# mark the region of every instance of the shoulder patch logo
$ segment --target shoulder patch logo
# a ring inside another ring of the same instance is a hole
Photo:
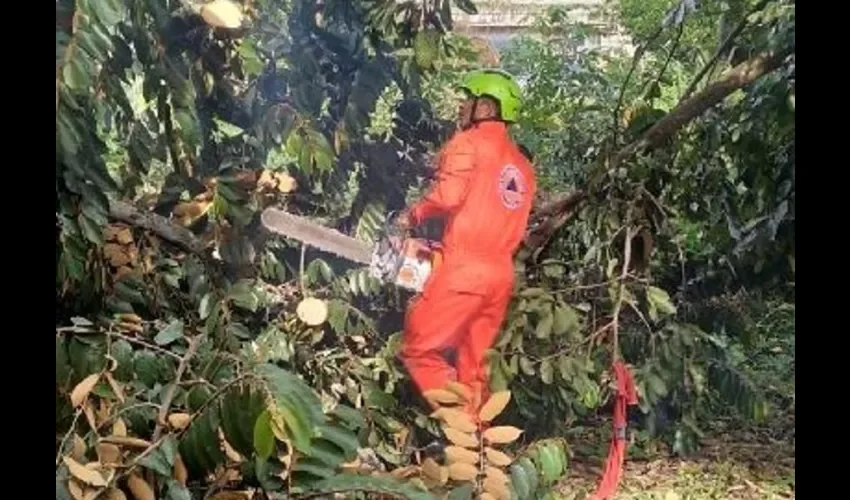
[[[521,206],[527,190],[525,179],[521,171],[515,166],[511,164],[507,164],[502,169],[499,176],[499,195],[502,202],[505,207],[511,210],[515,210]]]

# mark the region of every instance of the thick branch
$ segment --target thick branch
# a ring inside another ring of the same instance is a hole
[[[750,60],[746,61],[735,67],[720,79],[708,86],[696,95],[683,101],[673,110],[649,129],[636,141],[623,148],[611,161],[610,168],[615,168],[631,157],[643,151],[656,147],[676,132],[686,124],[736,91],[755,81],[778,68],[791,51],[787,50],[779,53],[770,52],[761,54]]]
[[[694,78],[682,95],[680,103],[689,97],[696,88],[699,83],[714,66],[721,56],[729,50],[734,41],[747,25],[749,16],[764,9],[772,0],[763,0],[745,14],[739,23],[729,34],[711,58]]]
[[[615,168],[639,153],[658,146],[692,120],[736,91],[779,68],[786,57],[792,53],[791,48],[778,53],[768,52],[740,64],[729,71],[722,77],[694,96],[685,100],[633,142],[621,149],[609,162],[608,170]],[[581,189],[560,199],[542,206],[535,211],[534,218],[540,222],[529,236],[525,245],[534,250],[543,244],[572,217],[563,217],[572,212],[580,202],[587,198],[587,193]],[[590,184],[595,184],[593,179]]]
[[[205,249],[204,243],[194,236],[192,232],[185,228],[176,225],[166,218],[151,212],[142,212],[133,206],[123,202],[111,201],[109,217],[115,220],[150,231],[162,239],[174,244],[187,251],[196,254],[202,254]]]

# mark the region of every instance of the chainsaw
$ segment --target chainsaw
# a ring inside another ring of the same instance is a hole
[[[261,215],[261,222],[271,232],[293,239],[356,263],[368,266],[369,275],[385,284],[391,284],[415,292],[421,292],[428,277],[438,267],[442,260],[442,250],[439,243],[428,239],[411,237],[389,222],[379,231],[377,241],[371,244],[346,235],[336,230],[319,225],[308,219],[273,208],[266,208]]]

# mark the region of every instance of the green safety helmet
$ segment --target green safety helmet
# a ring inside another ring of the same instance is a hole
[[[513,77],[506,72],[499,70],[484,69],[470,72],[463,79],[460,88],[467,91],[474,97],[490,97],[500,104],[501,119],[507,122],[515,122],[522,107],[521,90],[519,85]]]

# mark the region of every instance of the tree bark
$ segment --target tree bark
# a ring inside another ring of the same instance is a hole
[[[779,68],[785,59],[793,50],[789,49],[784,51],[763,53],[734,67],[719,79],[709,85],[699,93],[685,100],[646,131],[638,139],[627,145],[614,155],[608,165],[607,170],[612,170],[639,153],[658,146],[695,118],[727,97],[735,91],[744,87]],[[577,190],[557,200],[546,204],[536,209],[533,217],[537,222],[526,240],[526,246],[532,250],[531,255],[549,240],[553,234],[571,219],[581,202],[585,201],[588,195],[587,190]]]
[[[128,203],[117,201],[110,201],[109,217],[115,220],[150,231],[159,237],[193,254],[203,254],[205,247],[204,243],[189,230],[173,223],[168,219],[152,212],[143,212]]]

